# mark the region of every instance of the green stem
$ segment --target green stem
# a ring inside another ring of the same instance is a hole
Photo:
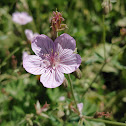
[[[106,63],[106,51],[105,44],[106,34],[105,21],[104,23],[105,17],[103,14],[103,37],[104,51],[104,62],[102,66],[98,72],[95,77],[91,82],[86,90],[85,89],[83,96],[82,94],[82,98],[88,90],[97,79],[99,75],[104,67]]]
[[[104,62],[100,69],[94,78],[91,82],[88,87],[84,92],[82,96],[83,97],[92,85],[97,79],[102,70],[106,64],[106,62]]]
[[[37,26],[34,18],[33,18],[32,23],[32,27],[36,33],[37,31],[39,34],[38,30],[39,32],[39,29],[37,29]],[[27,3],[28,7],[29,10],[28,10],[31,16],[33,17],[33,16],[33,15],[30,7]],[[38,16],[37,15],[37,17],[38,17]],[[38,23],[38,25],[39,25],[39,24]]]
[[[56,32],[56,37],[58,37],[58,32]]]
[[[104,59],[106,63],[106,51],[105,44],[106,34],[105,21],[105,15],[103,15],[103,38],[104,50]]]
[[[94,121],[101,122],[108,124],[116,125],[121,126],[126,126],[126,123],[117,122],[106,120],[93,118],[93,117],[84,116],[85,119]]]
[[[72,81],[69,73],[68,76],[70,84],[70,87],[73,98],[76,106],[76,110],[77,109],[79,114],[80,114],[78,109],[77,104],[74,93],[73,88]]]

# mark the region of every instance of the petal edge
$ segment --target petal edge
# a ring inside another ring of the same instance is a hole
[[[57,47],[58,42],[62,47],[64,49],[70,49],[74,51],[76,47],[76,43],[75,39],[68,34],[65,33],[56,38],[56,40],[54,42]]]
[[[44,87],[49,88],[54,88],[58,87],[63,83],[64,79],[64,74],[57,70],[58,69],[55,70],[51,69],[53,70],[48,70],[46,73],[42,74],[40,78],[40,82],[42,83]]]

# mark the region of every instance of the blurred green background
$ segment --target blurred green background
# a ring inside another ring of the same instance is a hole
[[[110,120],[124,122],[126,121],[126,51],[125,47],[126,41],[126,33],[122,35],[121,29],[126,27],[126,0],[111,0],[112,9],[105,17],[106,41],[106,55],[108,61],[100,72],[99,71],[100,69],[104,62],[103,30],[104,25],[103,22],[103,15],[102,0],[31,0],[0,0],[0,125],[3,126],[70,126],[78,126],[79,117],[71,110],[70,105],[74,103],[71,94],[69,84],[67,88],[63,85],[54,89],[50,89],[44,88],[42,84],[39,81],[39,77],[26,72],[22,66],[22,54],[24,50],[34,55],[24,33],[24,29],[31,29],[35,33],[44,34],[52,38],[52,31],[50,21],[53,11],[57,10],[62,13],[65,20],[64,23],[68,25],[68,29],[58,33],[61,34],[65,32],[75,38],[77,45],[77,50],[82,58],[82,63],[80,67],[82,74],[82,78],[78,79],[73,75],[71,75],[73,82],[75,95],[78,103],[83,102],[84,105],[82,114],[89,116],[93,116],[97,112],[110,112],[111,116],[107,119]],[[12,14],[17,11],[22,12],[24,11],[33,17],[33,21],[23,26],[17,24],[12,21]],[[40,115],[36,113],[35,105],[38,100],[42,107],[46,102],[51,105],[48,110]],[[112,126],[107,124],[92,121],[84,120],[83,125],[86,126]],[[97,79],[88,90],[84,96],[82,95],[92,81],[96,76],[98,72],[99,72]]]

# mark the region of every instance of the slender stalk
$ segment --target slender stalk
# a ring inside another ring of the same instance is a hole
[[[80,114],[78,109],[77,104],[74,93],[73,88],[72,81],[69,73],[68,76],[70,84],[70,87],[73,98],[76,106],[76,110],[77,109],[79,114]]]
[[[84,92],[82,96],[82,98],[89,89],[92,85],[97,79],[102,70],[106,64],[106,62],[104,62],[100,69],[94,78],[91,82],[88,87]]]
[[[85,89],[83,96],[82,94],[82,98],[88,90],[97,79],[99,75],[104,67],[106,63],[106,51],[105,44],[106,34],[106,30],[104,21],[105,19],[105,15],[103,15],[103,37],[104,51],[104,62],[100,69],[93,80],[91,82],[86,90]]]
[[[106,120],[93,118],[93,117],[84,116],[85,119],[94,121],[101,122],[108,124],[120,126],[126,126],[126,123],[117,122]]]
[[[34,17],[32,21],[32,27],[34,30],[35,31],[39,33],[38,31],[39,31],[39,29],[37,29],[37,26]],[[33,15],[30,6],[27,4],[28,5],[28,10],[31,16],[33,17]],[[38,15],[36,16],[39,17]],[[38,25],[40,25],[39,23]],[[38,14],[38,13],[37,13]]]
[[[106,34],[105,21],[105,15],[103,13],[103,38],[104,50],[104,59],[106,63],[106,51],[105,44]]]
[[[58,32],[56,32],[56,36],[58,37]]]
[[[106,51],[105,44],[106,34],[106,30],[104,21],[105,19],[105,15],[103,15],[103,37],[104,51],[104,62],[100,69],[93,80],[91,82],[88,87],[84,92],[82,96],[83,97],[88,90],[97,79],[99,75],[104,67],[106,63]]]

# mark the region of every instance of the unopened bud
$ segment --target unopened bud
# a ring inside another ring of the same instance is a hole
[[[61,24],[63,20],[64,22],[64,18],[63,18],[61,13],[57,11],[55,12],[53,12],[53,16],[51,20],[51,27],[54,32],[58,32],[63,30],[67,28],[67,25],[65,24]]]
[[[65,78],[64,77],[63,85],[66,89],[68,86],[68,80]]]
[[[74,73],[74,74],[79,80],[82,76],[82,73],[80,69],[78,68]]]
[[[104,117],[109,118],[111,117],[112,111],[111,113],[107,112],[106,113],[104,112],[96,112],[94,116],[94,118],[100,118],[104,116]]]
[[[104,0],[102,4],[103,11],[106,16],[112,9],[112,5],[110,1],[109,3],[109,0]]]
[[[41,113],[42,112],[44,112],[48,110],[49,106],[49,104],[47,104],[47,101],[43,106],[42,108],[39,101],[37,101],[35,105],[36,112],[39,116]]]

